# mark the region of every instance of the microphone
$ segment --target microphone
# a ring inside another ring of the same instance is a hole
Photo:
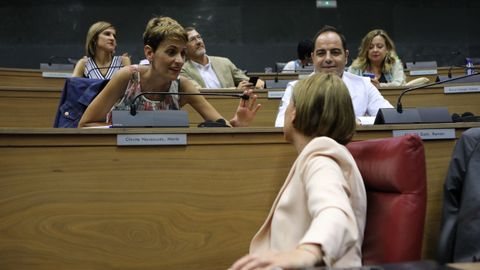
[[[407,93],[416,90],[425,88],[436,85],[472,77],[480,74],[480,73],[475,73],[453,78],[452,78],[427,84],[414,87],[408,88],[401,92],[397,100],[396,108],[381,108],[378,112],[374,124],[388,124],[411,123],[430,123],[451,122],[451,118],[447,109],[442,107],[409,109],[403,109],[401,98]]]
[[[68,64],[77,64],[75,63],[79,60],[73,58],[62,56],[50,56],[49,58],[48,65],[50,66],[52,65],[54,60],[59,59],[65,60]]]
[[[275,64],[275,75],[276,73],[274,80],[275,83],[277,83],[279,79],[278,77],[279,75],[278,66],[279,65]]]
[[[134,117],[137,113],[137,109],[135,103],[138,98],[142,96],[149,95],[185,95],[183,96],[191,95],[212,96],[218,96],[231,97],[240,98],[244,100],[249,100],[250,96],[245,94],[237,94],[217,93],[177,93],[165,92],[151,91],[149,92],[143,92],[134,97],[130,106],[130,114]]]
[[[177,93],[150,91],[152,92],[143,92],[134,97],[130,106],[130,111],[126,110],[112,110],[112,127],[189,127],[188,115],[187,111],[181,110],[168,110],[138,111],[135,103],[140,96],[149,95],[185,95],[222,96],[240,98],[244,100],[249,100],[250,96],[243,94],[215,93]],[[204,126],[211,126],[211,124],[209,123]]]
[[[116,66],[100,67],[93,68],[90,70],[89,71],[86,76],[88,79],[89,77],[91,72],[97,70],[107,69],[114,68],[121,68],[125,66],[121,65],[116,65]]]

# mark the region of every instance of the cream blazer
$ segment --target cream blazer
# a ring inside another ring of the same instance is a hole
[[[361,249],[366,217],[366,192],[361,175],[352,156],[346,148],[328,137],[317,137],[307,144],[295,161],[285,182],[277,196],[266,220],[251,242],[250,253],[260,253],[266,251],[289,251],[304,243],[312,243],[321,245],[324,255],[323,261],[327,266],[336,267],[356,267],[361,265]]]
[[[239,69],[227,58],[222,57],[208,56],[211,65],[223,89],[224,88],[235,88],[241,81],[250,79],[246,76],[243,71]],[[205,88],[206,86],[204,81],[197,69],[193,64],[191,60],[187,60],[181,70],[181,75],[198,83],[202,87],[200,88]]]

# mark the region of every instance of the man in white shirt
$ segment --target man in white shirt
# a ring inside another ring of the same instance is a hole
[[[350,93],[352,100],[355,114],[357,117],[368,116],[375,116],[380,108],[393,108],[393,106],[385,99],[374,85],[370,82],[370,78],[366,77],[362,77],[349,73],[345,71],[345,66],[347,62],[349,53],[346,47],[346,43],[345,38],[341,32],[332,26],[324,26],[316,35],[314,41],[314,49],[312,53],[312,60],[315,68],[315,72],[326,72],[338,74],[346,85]],[[292,90],[297,81],[295,81],[288,84],[281,102],[275,123],[275,127],[283,127],[285,111],[290,101]]]
[[[282,73],[290,73],[301,72],[309,69],[310,65],[312,65],[312,59],[311,57],[313,49],[313,43],[311,40],[307,39],[299,42],[297,46],[297,53],[298,59],[288,62],[284,67],[282,71]],[[310,73],[313,69],[313,67],[310,71]]]
[[[181,70],[181,75],[190,79],[197,83],[202,88],[234,88],[246,90],[255,86],[248,82],[249,78],[245,75],[243,71],[237,68],[228,58],[212,56],[207,56],[205,45],[201,36],[195,29],[191,27],[184,28],[186,29],[188,35],[187,48],[186,52],[187,60]],[[259,79],[255,87],[259,88],[263,88],[264,82]]]

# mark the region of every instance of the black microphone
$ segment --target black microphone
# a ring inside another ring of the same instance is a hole
[[[143,92],[134,97],[130,106],[130,113],[133,117],[137,114],[137,110],[135,103],[138,98],[145,95],[184,95],[184,96],[189,95],[193,95],[212,96],[216,96],[231,97],[240,98],[244,100],[249,100],[250,96],[242,93],[243,94],[238,94],[218,93],[185,93],[179,92],[181,93],[161,92],[155,91],[151,91],[149,92]]]
[[[401,98],[407,93],[411,91],[432,86],[462,79],[474,76],[479,75],[480,73],[474,73],[472,74],[466,75],[453,78],[451,78],[441,81],[439,81],[427,84],[409,88],[405,89],[399,96],[397,100],[397,107],[396,109],[398,113],[402,113],[403,111],[402,107]]]
[[[279,75],[278,66],[279,65],[275,64],[275,71],[274,69],[276,76],[275,74],[274,81],[276,83],[277,83],[279,79],[278,77]]]
[[[121,68],[125,66],[122,65],[118,65],[116,66],[100,67],[93,68],[90,70],[89,71],[86,76],[88,78],[91,72],[95,70],[107,69],[114,68]]]
[[[53,61],[59,59],[64,60],[69,64],[77,64],[75,63],[79,60],[70,57],[60,56],[51,56],[50,55],[48,64],[50,67],[53,63]]]

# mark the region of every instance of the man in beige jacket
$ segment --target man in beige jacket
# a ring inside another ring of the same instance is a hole
[[[183,66],[181,71],[181,75],[194,81],[198,84],[200,88],[235,88],[245,90],[254,87],[251,83],[248,82],[249,78],[245,75],[243,71],[239,69],[227,58],[207,55],[205,45],[201,36],[193,27],[187,27],[186,30],[188,35],[187,50],[186,52],[187,60]],[[255,87],[259,88],[263,88],[264,82],[259,79]]]

